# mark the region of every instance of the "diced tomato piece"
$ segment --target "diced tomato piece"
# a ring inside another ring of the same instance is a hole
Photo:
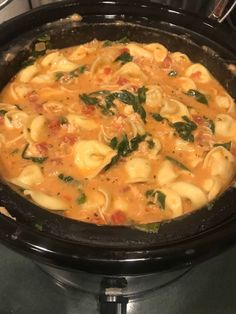
[[[62,137],[62,141],[67,144],[72,145],[76,143],[77,139],[78,138],[76,134],[68,134]]]
[[[104,70],[104,74],[107,75],[111,74],[112,70],[110,67],[105,67]]]
[[[192,115],[192,118],[195,123],[199,125],[201,125],[205,123],[205,120],[202,116],[198,115]]]
[[[0,116],[0,124],[3,124],[4,122],[4,117],[2,116]]]
[[[53,120],[48,123],[48,128],[53,132],[55,132],[59,130],[61,125],[60,126],[60,121],[57,119],[55,119]]]
[[[117,81],[117,84],[122,86],[123,85],[127,84],[129,82],[128,79],[127,79],[123,77],[119,77]]]
[[[45,142],[40,142],[42,143],[38,143],[34,146],[36,146],[36,148],[40,154],[46,156],[48,153],[48,144]]]
[[[94,113],[96,108],[94,107],[96,106],[90,105],[86,105],[88,106],[83,106],[81,111],[82,111],[83,114],[90,115]]]
[[[127,220],[126,214],[122,211],[120,210],[118,210],[111,215],[111,219],[112,223],[116,225],[120,225],[124,224]]]
[[[232,142],[231,144],[231,148],[230,151],[233,156],[236,157],[236,142]]]
[[[61,197],[67,201],[72,201],[72,199],[71,195],[65,194],[61,194]]]
[[[125,47],[121,49],[120,52],[122,53],[129,52],[129,49]]]
[[[39,96],[37,92],[35,91],[33,91],[29,93],[28,92],[27,96],[26,96],[29,102],[33,102],[34,103],[39,101]]]
[[[197,71],[191,74],[191,78],[196,79],[200,79],[201,75],[201,72],[199,71]]]
[[[169,68],[170,68],[170,67],[172,63],[172,61],[170,57],[168,56],[166,56],[162,63],[162,67],[166,69]]]

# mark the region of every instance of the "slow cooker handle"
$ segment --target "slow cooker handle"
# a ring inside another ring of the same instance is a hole
[[[128,297],[124,296],[123,291],[126,286],[127,286],[127,282],[125,278],[121,278],[107,277],[101,281],[101,293],[99,297],[100,305],[100,314],[127,314],[127,309]]]
[[[229,15],[236,5],[236,0],[234,0],[234,1],[230,7],[224,12],[225,9],[229,1],[230,0],[216,0],[214,7],[212,11],[208,17],[219,22],[220,23],[222,23],[227,17]]]

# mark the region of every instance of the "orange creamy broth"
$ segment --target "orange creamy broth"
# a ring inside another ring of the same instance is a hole
[[[0,116],[1,170],[4,179],[22,188],[27,196],[43,207],[62,212],[67,217],[99,224],[142,224],[174,218],[208,203],[228,186],[234,175],[235,168],[234,164],[236,127],[235,105],[232,99],[223,88],[201,64],[197,65],[197,70],[187,74],[193,64],[185,54],[178,58],[175,53],[167,52],[162,45],[151,46],[136,43],[120,44],[114,43],[107,47],[101,42],[95,41],[87,44],[55,51],[48,51],[46,55],[36,60],[35,64],[24,69],[16,75],[1,93]],[[112,115],[106,115],[98,105],[103,105],[109,94],[123,93],[127,91],[137,98],[138,92],[142,91],[144,95],[139,104],[141,111],[116,96],[113,100]],[[111,140],[122,141],[125,134],[130,148],[133,137],[141,141],[129,153],[110,165],[111,160],[118,154],[117,148],[111,148]],[[219,113],[234,118],[230,135],[223,133],[214,134],[212,124],[221,130],[217,123]],[[188,121],[194,128],[191,132],[191,137],[183,138],[173,125],[177,123]],[[221,156],[226,160],[225,171],[215,173],[210,163]],[[97,167],[85,166],[90,157],[82,162],[85,150],[90,149],[92,156],[96,158]],[[106,94],[89,96],[96,99],[96,105],[85,101],[79,96],[105,90]],[[208,104],[200,102],[198,98],[187,95],[191,88],[207,99]],[[100,152],[104,147],[109,150],[109,159],[104,165],[104,155]],[[228,143],[227,149],[221,147],[216,150],[214,144]],[[18,110],[7,123],[7,116],[11,110]],[[128,57],[123,63],[115,59],[124,54]],[[82,71],[73,76],[73,71],[84,66]],[[190,88],[183,87],[183,79],[188,81]],[[162,120],[158,121],[152,117],[156,114],[160,115]],[[79,116],[84,122],[74,122],[74,118]],[[10,108],[8,104],[18,104],[19,108]],[[218,101],[217,96],[224,97],[223,104]],[[146,114],[146,124],[142,115],[144,110]],[[203,77],[207,77],[207,82],[200,82]],[[175,76],[170,76],[171,71],[176,71]],[[28,144],[26,154],[21,155]],[[90,140],[97,141],[88,146]],[[32,123],[41,119],[43,122]],[[95,174],[91,175],[92,167]],[[49,56],[50,62],[45,61]],[[22,117],[22,112],[27,115]]]

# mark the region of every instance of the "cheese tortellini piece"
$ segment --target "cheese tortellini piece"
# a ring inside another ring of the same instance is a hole
[[[225,183],[229,183],[229,181],[233,178],[234,172],[234,158],[233,156],[228,150],[221,146],[220,146],[213,148],[206,156],[203,164],[203,168],[209,169],[211,176],[217,176],[221,178],[221,180]]]
[[[42,134],[45,128],[46,122],[46,118],[44,116],[40,115],[38,116],[36,116],[31,123],[30,128],[30,136],[32,140],[36,142],[39,141],[42,136]]]
[[[186,76],[191,77],[197,82],[202,83],[207,83],[211,80],[211,76],[209,72],[204,66],[199,63],[194,63],[196,64],[193,64],[186,69],[185,74]]]
[[[101,56],[97,57],[95,61],[93,63],[91,67],[91,75],[93,75],[104,69],[104,67],[111,64],[112,60],[110,56],[102,55],[104,56]]]
[[[97,128],[98,128],[98,124],[92,119],[85,117],[87,116],[73,114],[69,114],[65,117],[67,117],[68,123],[69,124],[68,128],[68,132],[74,132],[75,129],[80,128],[84,129],[85,130],[93,130]]]
[[[81,140],[76,144],[74,149],[75,155],[74,162],[75,164],[81,172],[82,175],[87,178],[92,178],[96,176],[104,167],[110,163],[112,158],[116,155],[116,152],[106,145],[96,140]]]
[[[129,50],[131,55],[135,57],[141,57],[145,58],[152,59],[153,57],[151,52],[143,48],[138,46],[138,45],[131,43],[126,46]]]
[[[33,64],[34,65],[31,65],[20,71],[20,73],[18,75],[19,81],[23,83],[28,83],[38,72],[39,71],[37,65]]]
[[[31,91],[32,93],[32,88],[28,86],[25,84],[16,83],[12,83],[10,86],[10,94],[15,101],[18,101],[24,99]]]
[[[168,52],[166,48],[163,45],[155,43],[151,43],[153,44],[149,44],[145,46],[145,48],[153,52],[154,57],[157,62],[162,62],[166,57]]]
[[[181,102],[174,99],[166,99],[160,111],[160,115],[166,118],[172,122],[182,121],[182,117],[185,116],[190,117],[189,111],[187,107],[182,103]]]
[[[134,157],[127,161],[125,165],[125,169],[128,175],[128,183],[132,183],[145,182],[149,180],[151,172],[151,168],[150,161],[147,159],[138,157]]]
[[[174,62],[181,65],[188,64],[192,63],[191,62],[187,55],[183,53],[179,52],[173,52],[175,53],[171,53],[170,56],[173,62]]]
[[[204,181],[203,188],[207,193],[208,191],[208,201],[212,201],[220,192],[222,188],[222,182],[220,177],[216,176],[209,178]]]
[[[230,115],[224,114],[219,114],[216,116],[215,123],[215,132],[216,136],[223,137],[231,139],[235,139],[236,135],[236,122]]]
[[[16,109],[13,109],[9,111],[4,115],[4,121],[7,128],[12,129],[12,128],[19,129],[23,127],[26,123],[28,119],[28,114],[20,110]]]
[[[173,183],[168,186],[169,187],[174,191],[182,198],[186,199],[190,201],[192,205],[192,208],[195,209],[200,208],[208,202],[207,197],[205,193],[197,186],[191,183],[186,182],[182,181],[178,181],[178,182]]]
[[[35,203],[45,208],[50,210],[54,210],[63,211],[68,209],[68,204],[60,199],[52,196],[48,195],[45,193],[39,191],[29,190],[25,190],[23,195],[30,196]]]
[[[164,160],[161,164],[160,168],[158,171],[157,176],[157,180],[160,186],[166,185],[167,184],[173,181],[178,177],[178,173],[176,172],[174,167],[172,163],[170,161],[166,160]]]
[[[48,54],[42,59],[41,64],[44,67],[48,67],[53,71],[62,71],[69,72],[75,70],[77,67],[78,69],[78,64],[72,62],[65,58],[63,54],[57,51]]]
[[[138,65],[133,62],[129,62],[125,64],[114,74],[115,77],[119,76],[123,76],[129,78],[138,78],[145,81],[147,78],[143,71],[142,71]]]
[[[162,103],[163,96],[162,96],[163,94],[159,87],[155,85],[150,85],[152,86],[147,86],[148,90],[146,93],[146,106],[150,108],[155,109],[160,107]]]
[[[18,177],[10,179],[9,182],[13,183],[14,184],[23,188],[30,188],[43,182],[44,181],[44,177],[41,168],[37,165],[32,164],[34,165],[29,165],[23,168],[23,169]]]
[[[227,109],[228,112],[234,112],[235,110],[235,105],[233,100],[231,96],[227,94],[223,95],[218,95],[215,97],[215,101],[218,107],[222,108]]]
[[[68,58],[73,61],[78,61],[82,59],[88,55],[89,55],[95,52],[96,51],[96,47],[94,47],[90,46],[86,44],[84,45],[80,45],[80,46],[75,48],[70,54]]]

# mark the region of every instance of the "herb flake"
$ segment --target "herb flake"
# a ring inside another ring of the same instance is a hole
[[[208,101],[205,95],[200,92],[199,91],[194,89],[189,89],[191,90],[188,90],[186,94],[191,97],[195,98],[195,100],[203,104],[208,105]]]

